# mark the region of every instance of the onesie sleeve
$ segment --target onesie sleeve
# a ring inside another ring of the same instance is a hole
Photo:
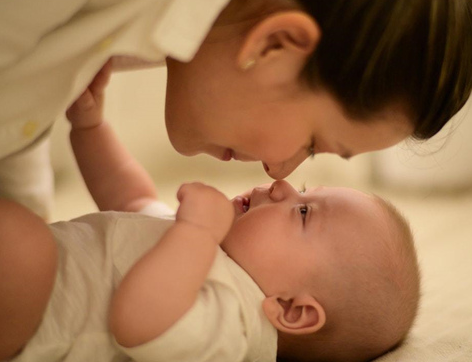
[[[45,1],[31,0],[0,0],[0,70],[6,67],[10,64],[17,62],[24,55],[31,52],[39,41],[48,33],[63,25],[80,10],[80,8],[89,0],[49,0]]]
[[[139,214],[156,217],[167,218],[173,218],[175,214],[175,211],[162,201],[153,201],[148,204],[140,210],[138,212]]]
[[[242,361],[247,352],[248,344],[242,321],[240,306],[232,291],[216,282],[209,282],[203,287],[195,304],[181,319],[162,335],[154,340],[134,348],[118,347],[136,362],[153,362],[157,361],[176,362],[194,362],[198,361],[215,362],[223,362],[228,361],[235,362]]]

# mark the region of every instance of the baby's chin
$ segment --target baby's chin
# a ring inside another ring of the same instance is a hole
[[[230,249],[231,249],[228,245],[228,238],[225,238],[219,245],[219,246],[227,255],[231,257],[230,254]]]

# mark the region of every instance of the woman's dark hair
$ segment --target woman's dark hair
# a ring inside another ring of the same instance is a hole
[[[348,115],[356,119],[368,118],[396,101],[407,106],[406,110],[414,122],[414,138],[427,139],[439,132],[449,119],[461,109],[469,97],[472,86],[472,0],[296,0],[304,9],[315,18],[322,31],[321,40],[305,67],[305,75],[311,85],[327,89],[340,101]]]

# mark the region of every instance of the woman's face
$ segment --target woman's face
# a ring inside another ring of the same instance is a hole
[[[168,75],[166,106],[166,126],[171,143],[178,152],[188,156],[205,153],[222,160],[260,161],[268,175],[276,179],[283,179],[307,158],[314,154],[329,152],[348,158],[361,153],[387,148],[401,141],[410,135],[413,129],[406,114],[394,106],[379,113],[378,117],[367,122],[355,121],[346,117],[336,100],[327,92],[311,90],[298,77],[286,79],[265,73],[263,78],[255,67],[245,71],[238,68],[236,61],[238,46],[236,38],[234,45],[229,42],[205,42],[191,63],[182,63],[171,59],[167,59]],[[278,80],[267,82],[267,78]]]

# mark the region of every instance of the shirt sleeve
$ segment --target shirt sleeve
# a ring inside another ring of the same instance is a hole
[[[234,362],[243,361],[247,351],[248,345],[243,325],[239,303],[231,290],[217,283],[206,283],[193,307],[177,322],[161,336],[145,344],[132,348],[118,347],[136,362],[153,362],[157,361],[176,362],[222,362],[229,361]]]
[[[74,16],[88,0],[49,0],[45,1],[29,0],[0,0],[0,70],[6,67],[10,64],[17,62],[23,55],[28,54],[45,35],[64,24],[73,16]]]

